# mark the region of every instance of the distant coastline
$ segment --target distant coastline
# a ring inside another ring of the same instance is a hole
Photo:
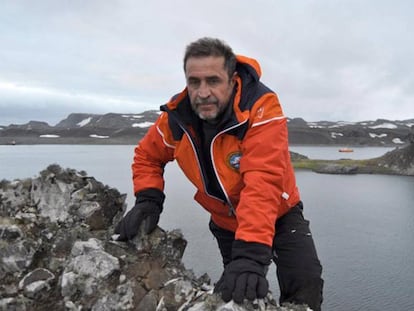
[[[126,137],[120,138],[94,138],[86,137],[82,138],[78,137],[65,137],[55,138],[33,137],[23,137],[16,137],[16,140],[11,141],[0,136],[0,145],[16,145],[14,146],[23,145],[136,145],[143,136],[138,136],[135,138]],[[407,144],[399,144],[397,145],[393,143],[385,144],[371,144],[367,143],[362,145],[357,143],[352,145],[348,144],[344,147],[344,144],[323,144],[310,142],[308,143],[289,143],[290,146],[328,146],[337,147],[338,150],[344,148],[369,147],[403,147]]]
[[[0,145],[38,145],[42,144],[47,145],[134,145],[138,143],[142,136],[137,137],[136,139],[127,137],[125,138],[102,138],[80,137],[59,137],[55,138],[45,137],[32,137],[23,136],[15,137],[14,141],[4,137],[0,137]]]
[[[398,146],[391,150],[387,148],[383,155],[373,158],[360,160],[354,159],[350,159],[345,155],[336,160],[322,159],[311,159],[306,156],[296,152],[290,152],[293,165],[296,170],[310,170],[317,173],[350,175],[353,174],[384,174],[393,175],[414,176],[414,143],[403,146]],[[81,140],[72,140],[72,144],[68,144],[68,140],[57,140],[54,137],[52,143],[43,141],[41,144],[46,145],[56,145],[57,150],[59,144],[64,145],[104,145],[110,146],[123,145],[134,146],[137,142],[122,141],[118,140],[116,144],[108,144],[107,140],[98,140],[90,144],[89,139]],[[31,140],[32,144],[22,144],[21,146],[27,146],[21,149],[30,151],[30,145],[39,145],[38,141]],[[14,145],[9,148],[18,148],[19,145]],[[358,148],[364,147],[368,148],[372,146],[358,146]],[[336,145],[338,153],[341,148]],[[294,147],[296,144],[290,144],[290,147]],[[308,145],[311,146],[322,146],[320,145]],[[296,145],[300,147],[305,145]],[[333,145],[328,146],[333,148]]]
[[[123,145],[136,144],[145,134],[150,126],[155,122],[159,115],[160,111],[146,111],[138,114],[122,114],[110,113],[102,115],[79,113],[73,113],[54,126],[42,121],[31,121],[25,124],[0,125],[0,145],[64,144],[86,144],[91,145],[104,144]],[[410,137],[414,130],[414,119],[400,120],[395,121],[382,119],[361,122],[329,121],[308,122],[300,118],[287,118],[288,122],[289,138],[290,145],[304,145],[337,146],[341,148],[350,148],[360,146],[381,146],[392,147],[403,146],[410,142]]]

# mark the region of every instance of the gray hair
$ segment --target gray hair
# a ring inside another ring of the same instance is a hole
[[[205,57],[212,56],[219,57],[223,56],[225,60],[224,66],[228,73],[229,77],[232,77],[236,69],[236,62],[237,64],[236,56],[233,51],[231,47],[223,41],[216,38],[205,37],[197,40],[191,43],[186,47],[184,59],[184,72],[186,69],[186,64],[188,59],[192,57]]]

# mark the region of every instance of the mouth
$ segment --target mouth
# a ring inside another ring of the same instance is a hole
[[[216,106],[216,103],[212,102],[204,102],[202,103],[198,103],[197,106],[200,107]]]
[[[215,98],[211,98],[209,99],[205,99],[201,100],[201,99],[196,100],[196,105],[200,107],[211,106],[217,106],[218,104],[217,100],[213,99]]]
[[[209,113],[207,112],[215,111],[217,107],[218,106],[214,103],[210,102],[208,103],[202,103],[197,105],[197,110],[200,112]]]

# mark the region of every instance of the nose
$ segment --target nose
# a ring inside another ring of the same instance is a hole
[[[209,97],[211,93],[207,83],[203,81],[202,83],[201,81],[198,91],[198,96],[201,98],[207,98]]]

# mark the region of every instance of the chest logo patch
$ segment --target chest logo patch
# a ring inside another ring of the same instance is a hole
[[[238,152],[234,152],[230,153],[227,157],[227,161],[226,162],[228,166],[232,169],[236,171],[239,171],[240,165],[240,160],[242,155],[241,152],[237,151]]]
[[[263,118],[265,108],[264,110],[264,107],[260,107],[257,111],[256,114],[257,118],[261,119],[262,118]]]

